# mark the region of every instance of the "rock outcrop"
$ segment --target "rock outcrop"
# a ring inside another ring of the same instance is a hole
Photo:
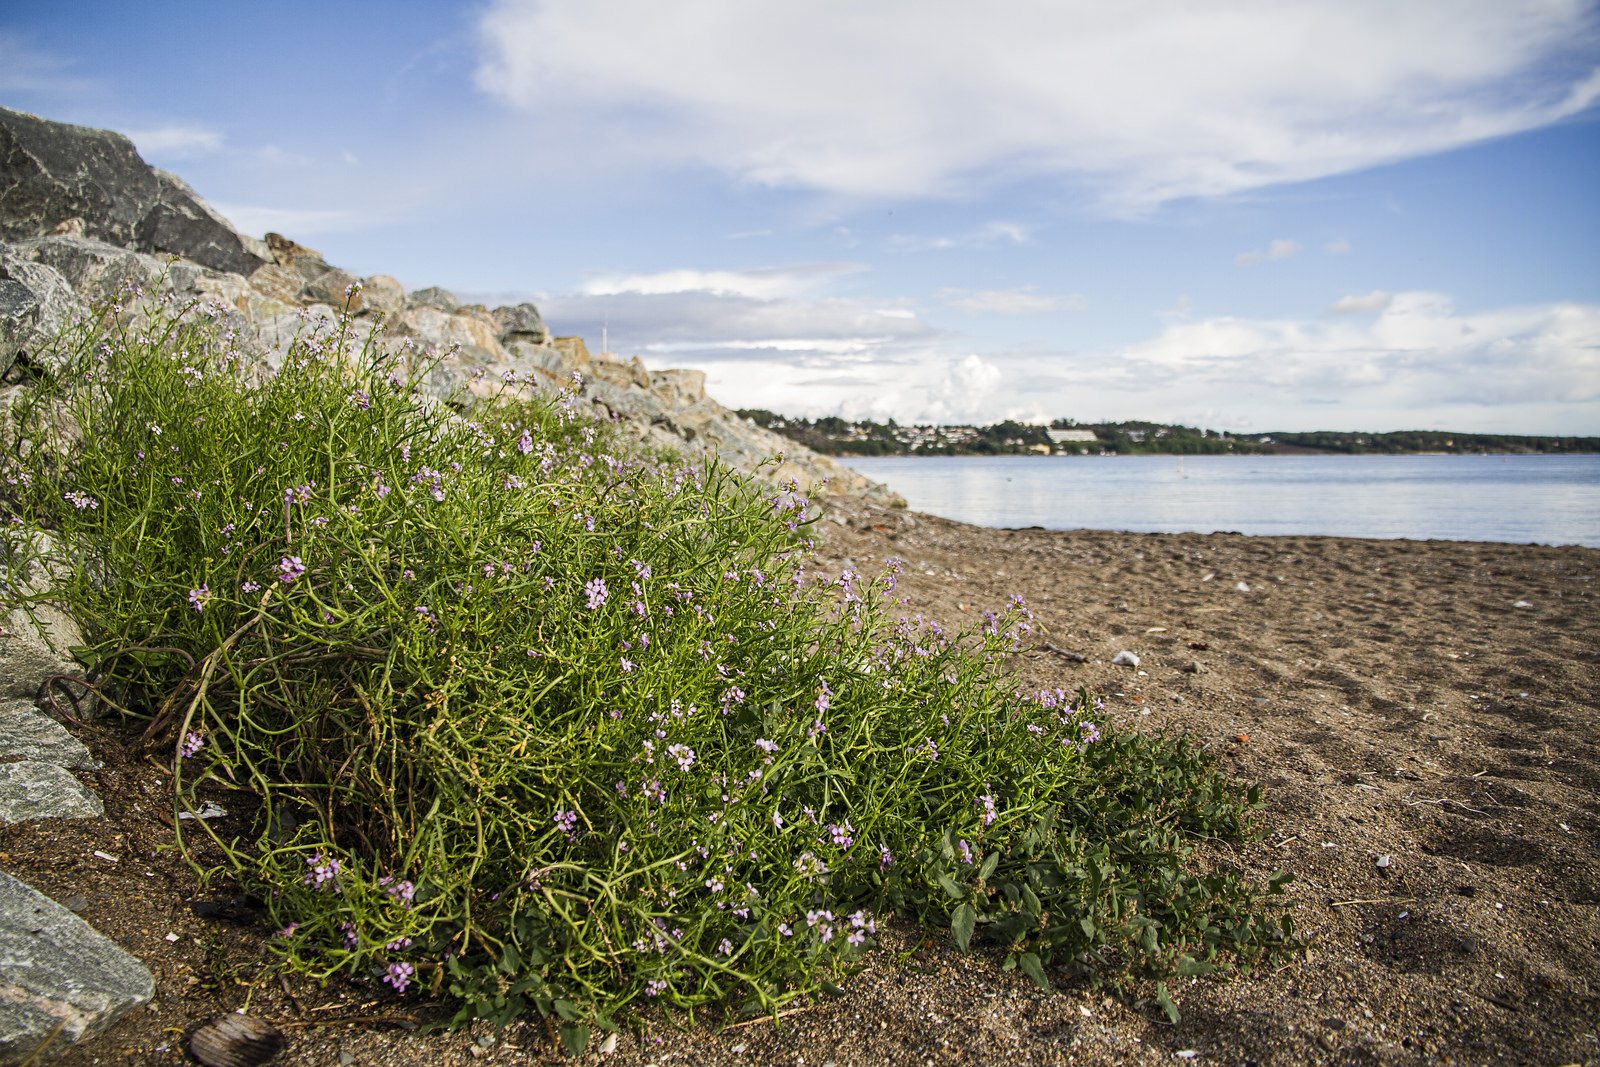
[[[895,494],[836,463],[742,419],[705,394],[703,375],[690,371],[649,371],[636,359],[624,361],[589,353],[579,338],[554,338],[531,302],[491,309],[463,302],[442,288],[407,291],[396,279],[382,275],[359,277],[327,262],[322,254],[278,233],[260,240],[237,233],[177,177],[147,166],[126,137],[0,109],[0,347],[0,383],[23,381],[28,374],[51,372],[48,340],[93,304],[114,298],[128,286],[149,290],[157,286],[222,308],[241,352],[271,363],[310,320],[353,311],[359,336],[382,325],[387,335],[440,360],[427,388],[442,399],[460,390],[483,396],[499,388],[506,374],[551,385],[579,382],[580,397],[653,444],[714,453],[748,471],[781,452],[785,462],[760,468],[762,476],[836,494],[865,495],[881,503],[904,504]]]
[[[6,240],[73,232],[144,252],[174,254],[216,270],[247,275],[271,260],[262,243],[239,234],[176,176],[151,168],[141,159],[131,141],[121,134],[48,121],[25,113],[0,109],[0,237]]]

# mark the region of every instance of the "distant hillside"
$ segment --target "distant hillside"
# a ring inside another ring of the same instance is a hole
[[[1524,454],[1600,453],[1600,437],[1519,436],[1426,431],[1375,433],[1331,431],[1242,434],[1141,421],[1089,423],[1060,419],[1048,426],[1007,421],[989,425],[901,425],[896,422],[850,421],[833,415],[814,420],[786,416],[762,409],[739,409],[737,415],[825,455],[979,455],[1024,454],[1056,455],[1211,454]]]

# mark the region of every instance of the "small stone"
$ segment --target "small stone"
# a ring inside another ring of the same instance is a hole
[[[1191,660],[1182,667],[1183,672],[1187,673],[1196,674],[1204,673],[1206,668],[1197,660]]]
[[[1249,584],[1243,581],[1238,581],[1234,587],[1237,591],[1247,593],[1251,591]]]
[[[1376,866],[1381,869],[1386,869],[1390,867],[1392,863],[1392,857],[1388,854],[1384,854],[1377,857],[1376,862]]]
[[[1518,609],[1530,609],[1534,606],[1531,602],[1524,600],[1518,600],[1512,603],[1512,607]]]
[[[260,1019],[238,1014],[222,1015],[197,1029],[190,1040],[189,1049],[194,1058],[208,1067],[257,1067],[270,1061],[282,1051],[286,1043],[282,1032]]]
[[[1174,695],[1172,698],[1172,702],[1177,705],[1181,706],[1186,704],[1186,701],[1184,697],[1180,695]]]
[[[1111,660],[1112,665],[1124,666],[1136,668],[1140,666],[1140,658],[1134,653],[1130,651],[1124,650],[1118,652]]]

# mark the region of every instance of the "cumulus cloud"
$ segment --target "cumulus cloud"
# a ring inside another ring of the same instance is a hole
[[[1384,310],[1393,302],[1393,294],[1378,289],[1362,295],[1347,295],[1336,301],[1332,308],[1335,313],[1345,314]]]
[[[1297,254],[1301,249],[1299,243],[1291,239],[1280,239],[1272,240],[1265,249],[1247,251],[1236,256],[1236,264],[1243,266],[1250,266],[1261,262],[1287,259]]]
[[[1065,310],[1082,310],[1086,305],[1085,298],[1080,294],[1049,295],[1036,292],[1033,286],[1010,290],[985,290],[941,289],[938,294],[939,299],[952,306],[965,311],[982,314],[1023,315]]]
[[[905,421],[990,422],[1006,418],[1147,418],[1233,429],[1273,430],[1443,428],[1484,431],[1582,434],[1600,423],[1600,305],[1564,303],[1461,312],[1445,294],[1415,291],[1354,297],[1370,315],[1317,319],[1169,316],[1153,336],[1133,344],[1089,349],[971,352],[914,314],[888,315],[868,303],[840,298],[758,300],[745,296],[702,293],[545,297],[540,304],[556,330],[598,335],[603,315],[618,353],[641,353],[649,366],[688,366],[706,370],[711,394],[732,407],[761,407],[796,415],[836,414]]]
[[[574,136],[619,143],[666,164],[717,168],[749,182],[851,195],[900,196],[951,193],[987,183],[995,174],[1060,176],[1087,185],[1108,211],[1134,215],[1173,198],[1219,195],[1357,170],[1547,125],[1584,110],[1600,98],[1600,70],[1594,62],[1595,8],[1583,0],[1394,5],[1377,0],[1225,0],[1198,6],[1177,0],[1111,6],[1091,0],[975,6],[966,0],[865,4],[844,0],[782,0],[756,5],[734,0],[585,0],[491,0],[480,14],[477,86],[538,123],[555,114],[581,113],[585,120],[563,128]]]

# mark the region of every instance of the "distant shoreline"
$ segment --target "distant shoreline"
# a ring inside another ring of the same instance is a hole
[[[848,421],[834,415],[813,420],[787,416],[762,409],[741,409],[736,413],[747,421],[828,456],[963,455],[1316,455],[1491,455],[1600,454],[1600,437],[1492,434],[1428,430],[1377,431],[1279,431],[1249,433],[1140,421],[1085,423],[1062,419],[1047,425],[1006,421],[990,425],[902,425],[896,422]]]

